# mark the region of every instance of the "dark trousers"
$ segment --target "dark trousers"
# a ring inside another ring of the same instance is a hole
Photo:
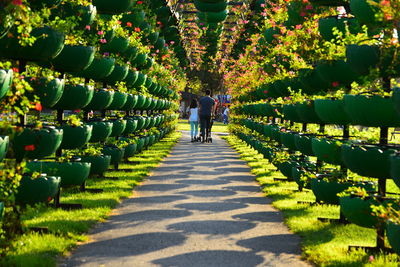
[[[200,115],[200,129],[201,135],[204,139],[205,138],[208,136],[211,124],[211,115]]]

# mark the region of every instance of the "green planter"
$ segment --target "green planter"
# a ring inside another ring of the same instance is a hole
[[[134,46],[129,46],[122,54],[122,55],[124,58],[126,62],[134,60],[137,56],[138,52],[138,48]]]
[[[31,35],[38,38],[31,46],[21,46],[16,38],[12,37],[12,38],[5,37],[0,40],[0,57],[14,59],[21,59],[27,61],[45,61],[50,60],[58,55],[62,50],[64,46],[64,42],[65,38],[64,34],[56,31],[48,27],[43,27],[39,28],[32,29]]]
[[[379,49],[377,46],[359,45],[347,45],[346,48],[346,55],[347,61],[351,68],[354,72],[360,75],[369,75],[370,69],[377,66],[379,62]]]
[[[127,77],[129,69],[128,65],[115,65],[113,70],[109,75],[102,79],[103,81],[104,82],[108,84],[113,85],[118,82],[122,81]]]
[[[110,137],[116,137],[121,135],[124,131],[126,127],[127,121],[125,120],[120,119],[116,119],[112,121],[113,125],[112,130]]]
[[[89,141],[90,142],[99,142],[104,141],[111,135],[113,127],[113,123],[112,122],[104,121],[90,121],[92,122],[88,122],[87,125],[92,125],[93,127],[92,131],[92,135]]]
[[[360,199],[362,198],[356,197],[347,196],[345,197],[340,197],[340,209],[341,211],[348,221],[359,226],[369,228],[375,228],[378,224],[378,218],[372,215],[372,210],[370,206],[373,205],[379,205],[379,202],[372,198]]]
[[[297,149],[295,149],[299,151],[303,154],[309,156],[314,156],[314,153],[312,149],[312,141],[314,137],[314,135],[304,134],[300,133],[294,135],[294,139],[295,145]]]
[[[110,164],[117,164],[121,162],[123,160],[124,156],[125,149],[124,148],[120,149],[116,147],[107,146],[103,148],[102,152],[104,155],[108,155],[111,156]]]
[[[129,70],[127,76],[126,76],[124,81],[128,89],[129,88],[133,88],[133,87],[135,83],[138,78],[138,74],[140,74],[136,71]]]
[[[200,20],[203,21],[210,23],[217,23],[222,22],[227,18],[228,12],[226,9],[220,12],[198,12],[197,15]]]
[[[375,17],[377,16],[380,9],[378,3],[379,5],[379,1],[374,0],[370,1],[364,0],[350,0],[350,6],[352,14],[356,16],[357,20],[364,24],[372,26],[376,25],[378,23],[378,19]],[[372,4],[370,2],[378,4],[376,6]]]
[[[132,61],[132,64],[139,67],[145,64],[148,56],[146,55],[148,54],[143,53],[139,53],[136,58]]]
[[[138,75],[137,79],[133,85],[134,88],[138,88],[145,84],[145,83],[147,79],[147,75],[144,74],[139,72]]]
[[[102,57],[98,58],[94,58],[91,64],[85,69],[79,72],[73,73],[74,75],[75,76],[87,78],[92,79],[96,81],[102,80],[102,79],[111,74],[114,69],[115,61],[115,59],[106,57]]]
[[[400,116],[400,87],[397,87],[393,89],[392,99],[394,107],[398,115]],[[1,92],[1,88],[0,90]]]
[[[137,150],[138,152],[142,151],[145,145],[145,138],[142,137],[138,139],[137,146]]]
[[[4,203],[2,202],[0,202],[0,223],[2,221],[4,212]]]
[[[127,102],[128,94],[121,92],[116,91],[114,94],[114,95],[113,99],[111,103],[107,108],[109,110],[120,110],[125,104]]]
[[[314,108],[314,103],[313,101],[311,102],[298,103],[295,105],[297,114],[303,123],[310,123],[323,124],[323,122],[318,116]]]
[[[397,153],[390,156],[390,171],[391,177],[397,186],[400,188],[400,157]],[[0,158],[1,160],[1,155]]]
[[[21,204],[27,204],[32,205],[38,203],[43,203],[50,202],[56,195],[59,189],[61,181],[61,178],[52,176],[39,177],[34,179],[28,176],[23,176],[21,180],[15,196],[16,203]]]
[[[284,145],[284,146],[290,150],[295,151],[297,151],[297,147],[295,143],[295,136],[299,134],[298,133],[287,131],[281,131],[280,136],[280,143]]]
[[[135,10],[130,13],[126,13],[122,15],[121,21],[123,25],[127,25],[128,22],[132,24],[132,28],[137,27],[138,27],[143,23],[145,19],[145,15],[146,15],[144,11],[140,9],[136,9],[138,10]]]
[[[351,85],[355,81],[359,82],[361,76],[352,70],[348,62],[341,60],[334,61],[324,61],[318,63],[315,69],[318,76],[322,79],[328,83],[334,88],[338,88]]]
[[[387,236],[389,243],[393,249],[397,254],[400,254],[400,225],[397,224],[390,221],[388,221],[386,226],[386,230]]]
[[[121,37],[114,37],[111,41],[101,46],[100,49],[102,52],[121,53],[125,52],[128,49],[129,45],[129,40],[125,38]]]
[[[91,64],[94,59],[94,56],[96,51],[95,47],[85,46],[77,46],[65,45],[62,50],[55,58],[51,60],[51,62],[55,69],[62,72],[78,72],[83,70],[87,68]]]
[[[137,151],[137,145],[136,143],[132,143],[131,139],[127,138],[122,138],[120,139],[129,143],[125,148],[124,154],[124,158],[128,158],[134,156]]]
[[[65,149],[75,149],[83,147],[86,143],[88,143],[91,137],[92,133],[93,126],[91,125],[84,125],[75,127],[73,126],[67,125],[63,125],[60,127],[63,131],[63,139],[60,148]]]
[[[146,123],[146,119],[145,118],[141,116],[134,117],[137,119],[137,131],[139,131],[145,128]]]
[[[102,14],[118,15],[129,11],[133,4],[133,1],[131,0],[110,1],[106,0],[93,0],[93,5],[95,5],[99,13]]]
[[[57,79],[57,78],[49,80],[46,78],[37,78],[39,79],[31,78],[27,78],[27,80],[34,90],[34,94],[38,96],[40,100],[41,105],[46,108],[51,108],[61,99],[64,89],[64,80]]]
[[[380,178],[390,178],[390,156],[395,153],[395,149],[381,146],[377,145],[358,145],[342,144],[342,158],[346,166],[352,171],[360,175],[369,177]]]
[[[310,182],[309,180],[302,179],[302,175],[305,174],[306,171],[300,165],[298,166],[293,166],[292,169],[292,176],[294,181],[296,182],[298,186],[300,191],[305,188],[308,189],[312,188],[311,187]]]
[[[318,99],[314,100],[314,108],[317,115],[324,123],[329,124],[346,125],[350,123],[350,119],[346,112],[345,113],[344,104],[344,100],[340,99],[335,100],[329,99]]]
[[[199,0],[194,0],[194,4],[197,10],[201,11],[202,12],[219,12],[224,11],[227,7],[227,2],[225,1],[213,1],[211,2]]]
[[[298,116],[296,105],[292,104],[287,104],[283,105],[283,111],[282,109],[283,115],[285,120],[289,120],[295,122],[302,122],[302,121],[299,115]]]
[[[103,89],[96,89],[94,93],[92,99],[88,105],[84,107],[84,110],[102,110],[106,109],[110,106],[113,101],[115,92],[111,90]]]
[[[298,163],[295,161],[288,160],[288,161],[283,162],[278,165],[278,168],[281,173],[289,180],[293,180],[293,173],[292,168],[298,166]]]
[[[48,156],[52,155],[58,149],[61,144],[63,136],[63,131],[52,127],[45,127],[47,128],[36,129],[26,128],[21,132],[16,134],[12,141],[12,145],[16,160],[22,160],[23,158],[34,159],[39,159]]]
[[[344,165],[344,163],[342,159],[342,142],[341,142],[337,140],[324,138],[313,138],[312,141],[312,149],[314,153],[315,156],[320,160],[327,163],[335,165]]]
[[[80,186],[85,182],[88,177],[90,172],[91,164],[86,162],[43,162],[34,161],[27,163],[26,167],[30,170],[39,172],[44,173],[52,176],[61,177],[61,181],[60,186],[63,187]]]
[[[66,84],[62,95],[58,102],[53,106],[53,109],[64,110],[74,110],[83,108],[90,103],[93,97],[94,93],[94,88],[90,86],[78,85],[74,85]]]
[[[127,135],[132,133],[136,131],[138,124],[138,120],[133,118],[128,118],[130,117],[126,118],[126,126],[122,134],[123,135]]]
[[[6,70],[0,69],[0,101],[7,93],[12,83],[13,75],[13,71],[11,70]]]
[[[127,99],[125,103],[121,108],[121,110],[129,111],[134,109],[137,103],[138,99],[137,95],[127,94]]]
[[[7,153],[9,144],[9,137],[7,136],[0,136],[0,163],[4,159]]]
[[[52,13],[50,19],[54,20],[57,15],[61,18],[69,20],[71,19],[75,19],[76,23],[75,29],[80,30],[78,29],[84,30],[87,25],[91,25],[94,21],[97,14],[97,10],[95,6],[91,5],[79,5],[74,3],[68,2],[63,1],[64,3],[56,8],[52,9]]]
[[[89,176],[95,176],[93,175],[103,176],[104,172],[107,171],[110,165],[111,160],[111,156],[109,155],[100,155],[98,156],[81,156],[81,162],[86,162],[91,164],[90,173],[89,171]]]
[[[344,109],[348,116],[351,120],[352,124],[357,125],[361,125],[369,127],[393,127],[400,126],[400,117],[395,110],[391,98],[386,98],[381,96],[351,95],[344,95]]]
[[[348,25],[350,33],[355,34],[356,34],[361,31],[361,28],[358,22],[355,18],[339,18],[335,16],[333,17],[328,17],[319,19],[318,24],[318,26],[320,34],[324,40],[329,41],[333,40],[338,38],[338,36],[333,34],[333,29],[335,28],[341,33],[344,35],[346,32],[346,25]]]
[[[353,186],[362,187],[369,191],[375,190],[373,184],[369,183],[364,184],[360,183],[356,184],[348,182],[346,183],[341,183],[333,181],[329,182],[321,179],[311,179],[311,188],[317,200],[322,201],[327,204],[335,205],[339,205],[339,198],[337,194],[342,192],[348,188]]]

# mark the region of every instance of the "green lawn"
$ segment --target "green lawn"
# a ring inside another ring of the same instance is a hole
[[[369,254],[362,250],[348,252],[348,245],[369,246],[374,246],[376,235],[373,229],[364,228],[351,224],[346,225],[321,222],[316,218],[320,217],[339,218],[339,207],[331,205],[316,205],[298,204],[297,201],[316,201],[312,191],[308,190],[301,192],[297,191],[297,185],[295,182],[279,181],[273,181],[275,177],[283,178],[283,175],[259,153],[248,146],[234,135],[225,138],[241,155],[242,159],[246,160],[262,186],[266,195],[274,200],[273,205],[284,213],[285,222],[292,231],[302,237],[302,254],[303,258],[320,266],[399,266],[400,260],[399,256],[392,254],[386,255],[382,254],[374,255]],[[392,181],[388,179],[388,189],[395,188]]]
[[[89,179],[87,183],[87,188],[102,188],[104,192],[95,194],[85,192],[81,192],[77,189],[73,189],[63,190],[61,196],[61,203],[78,203],[83,204],[83,209],[70,211],[57,209],[43,205],[27,209],[23,215],[23,223],[28,227],[48,227],[50,233],[46,234],[39,234],[28,232],[13,242],[13,246],[10,251],[6,252],[6,257],[0,258],[0,266],[12,266],[25,267],[39,266],[37,267],[55,266],[57,256],[64,255],[80,242],[87,240],[87,232],[96,222],[103,221],[109,216],[112,209],[123,199],[132,195],[132,189],[139,184],[145,177],[149,175],[150,170],[157,166],[162,159],[166,156],[180,137],[180,133],[174,132],[162,140],[141,153],[129,159],[132,162],[119,165],[121,169],[132,169],[128,172],[120,171],[108,171],[106,177],[117,177],[118,179],[97,178]]]
[[[228,131],[228,125],[224,124],[220,122],[214,122],[213,126],[212,127],[212,132],[218,132],[227,133]],[[178,125],[178,130],[189,131],[190,131],[190,125],[188,121],[189,120],[180,119]]]

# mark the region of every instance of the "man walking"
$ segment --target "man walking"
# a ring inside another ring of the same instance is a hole
[[[210,90],[206,90],[206,96],[200,98],[199,103],[200,124],[201,135],[202,141],[204,143],[209,134],[211,119],[212,114],[214,114],[215,110],[215,102],[213,98],[211,98],[211,92]]]

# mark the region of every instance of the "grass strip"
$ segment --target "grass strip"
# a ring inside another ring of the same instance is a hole
[[[224,123],[214,121],[212,128],[212,132],[227,133],[228,133],[228,124],[222,124]],[[187,119],[179,119],[178,126],[178,130],[186,131],[190,131],[190,125]]]
[[[62,191],[61,198],[61,203],[78,203],[83,204],[84,209],[76,210],[69,210],[55,209],[44,204],[27,208],[23,214],[23,222],[26,227],[48,227],[50,233],[46,234],[42,234],[27,232],[14,241],[12,246],[7,253],[6,257],[0,260],[0,266],[12,266],[31,267],[35,266],[42,267],[56,266],[57,256],[65,255],[80,242],[88,241],[87,232],[95,223],[106,220],[109,216],[113,208],[125,198],[132,196],[132,189],[139,184],[150,173],[151,169],[155,168],[165,156],[167,156],[172,148],[181,136],[180,132],[174,132],[163,139],[146,150],[128,159],[131,163],[120,164],[120,169],[130,169],[130,171],[110,171],[106,173],[106,177],[118,177],[117,181],[105,178],[90,178],[87,182],[87,188],[102,188],[104,192],[95,194],[86,192],[81,192],[76,188],[67,189]]]
[[[302,237],[302,244],[303,258],[314,263],[319,266],[399,266],[400,258],[395,254],[391,254],[387,255],[383,254],[372,255],[367,253],[361,249],[348,251],[348,245],[369,246],[374,246],[376,237],[375,230],[361,227],[351,224],[346,225],[321,222],[317,219],[318,217],[339,218],[339,207],[334,205],[316,205],[312,206],[304,204],[298,204],[297,201],[315,201],[315,197],[311,190],[305,190],[302,192],[295,191],[298,189],[296,182],[277,181],[272,178],[285,178],[282,174],[260,154],[235,136],[231,135],[227,137],[223,137],[236,151],[240,153],[242,159],[246,161],[251,168],[266,195],[274,200],[272,205],[283,212],[285,222],[292,231]],[[388,189],[395,188],[394,182],[388,179]]]

